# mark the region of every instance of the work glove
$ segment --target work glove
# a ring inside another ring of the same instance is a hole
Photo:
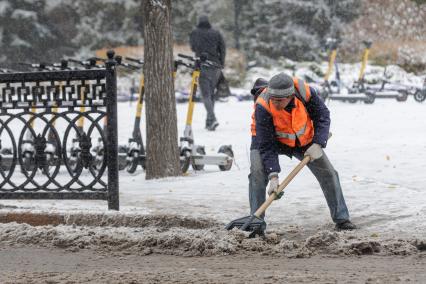
[[[278,173],[274,172],[269,175],[269,182],[268,195],[270,195],[275,192],[276,194],[276,200],[281,198],[283,196],[283,192],[277,193],[277,190],[279,186],[279,182]]]
[[[311,162],[318,159],[322,157],[323,153],[322,147],[318,144],[316,143],[314,143],[305,151],[304,156],[310,156],[310,162]]]

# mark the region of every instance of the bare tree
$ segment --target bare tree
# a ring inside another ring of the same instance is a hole
[[[240,20],[240,16],[243,4],[244,4],[243,1],[239,0],[234,0],[234,32],[235,48],[239,50],[240,50],[240,41],[241,31],[239,22]]]
[[[147,130],[147,148],[146,171],[146,179],[159,178],[163,177],[180,175],[181,171],[180,168],[177,132],[177,123],[176,108],[172,72],[173,74],[173,43],[171,31],[171,0],[143,0],[144,20],[144,69],[146,104]]]

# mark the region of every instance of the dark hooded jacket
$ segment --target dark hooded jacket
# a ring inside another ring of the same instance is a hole
[[[212,28],[207,17],[205,16],[201,16],[198,23],[197,27],[191,32],[190,37],[190,45],[192,50],[198,58],[203,53],[207,53],[208,59],[224,66],[225,60],[226,50],[225,43],[222,36],[219,31]]]
[[[330,112],[320,97],[319,92],[316,88],[310,87],[311,99],[305,106],[309,115],[313,121],[314,127],[314,136],[311,144],[301,147],[291,148],[275,140],[275,130],[271,114],[259,104],[256,105],[255,110],[256,132],[256,136],[252,136],[251,150],[255,149],[259,150],[262,158],[265,171],[267,175],[273,172],[280,172],[280,168],[278,155],[283,154],[292,157],[295,150],[304,151],[315,142],[325,148],[327,143],[330,125]],[[289,113],[295,106],[293,99],[285,109]]]

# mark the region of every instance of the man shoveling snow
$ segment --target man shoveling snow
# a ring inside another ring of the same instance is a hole
[[[333,167],[323,150],[326,146],[329,137],[330,117],[329,111],[321,99],[317,90],[298,78],[293,78],[283,73],[281,73],[271,78],[267,87],[256,81],[252,93],[257,95],[260,89],[265,88],[256,100],[254,113],[252,117],[252,141],[250,155],[249,196],[251,216],[247,218],[238,219],[227,226],[227,228],[237,227],[262,235],[266,227],[264,211],[272,201],[271,196],[265,203],[265,192],[269,181],[268,195],[274,195],[274,199],[279,199],[283,194],[282,190],[297,173],[306,164],[317,179],[322,189],[328,205],[332,219],[336,225],[336,230],[352,230],[357,227],[350,221],[349,214],[343,195],[337,171]],[[280,171],[279,155],[293,156],[302,161],[280,186],[278,175]]]

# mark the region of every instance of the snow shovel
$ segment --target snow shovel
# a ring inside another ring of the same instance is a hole
[[[269,206],[284,189],[290,182],[310,160],[310,156],[306,156],[301,161],[292,171],[279,186],[276,192],[272,193],[268,198],[257,210],[253,215],[248,216],[231,221],[224,229],[230,230],[235,227],[241,230],[245,231],[252,232],[249,237],[255,237],[255,235],[263,235],[264,230],[266,229],[266,225],[265,221],[260,218],[260,215],[266,211]]]

